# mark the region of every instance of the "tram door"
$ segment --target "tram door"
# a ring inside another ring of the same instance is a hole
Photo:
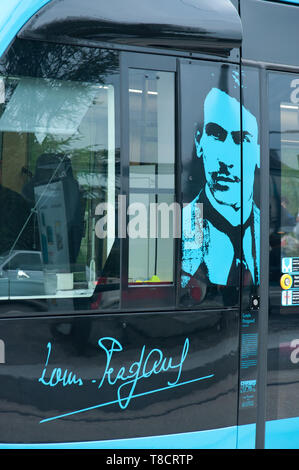
[[[259,78],[255,69],[244,68],[241,74],[238,66],[182,60],[180,65],[181,91],[181,145],[182,165],[180,173],[183,211],[182,222],[182,267],[180,283],[182,305],[199,309],[223,309],[234,313],[238,319],[237,329],[228,325],[230,332],[240,344],[238,367],[238,377],[235,384],[238,393],[230,411],[238,425],[237,447],[255,447],[255,427],[257,408],[257,362],[260,267],[260,213],[258,188],[260,163],[259,110],[257,87]],[[223,316],[224,324],[230,316]]]
[[[157,347],[177,350],[180,344],[189,344],[181,377],[185,380],[181,391],[181,404],[185,403],[184,420],[177,421],[177,433],[188,433],[195,447],[220,447],[235,448],[237,444],[239,373],[239,342],[242,258],[241,150],[242,146],[239,76],[237,67],[158,56],[126,53],[122,55],[121,67],[123,90],[123,124],[124,147],[129,151],[122,155],[123,174],[129,177],[123,181],[122,191],[129,195],[127,213],[131,212],[132,206],[145,205],[149,214],[155,203],[157,210],[156,228],[158,233],[157,239],[151,239],[152,221],[146,238],[127,237],[123,242],[123,268],[127,276],[122,281],[122,300],[124,308],[155,308],[163,306],[164,314],[156,319],[151,315],[151,339]],[[251,246],[255,245],[253,203],[245,221],[248,228],[245,251],[251,285],[256,281],[256,257],[252,256]],[[172,403],[173,420],[180,414],[173,396],[168,392],[168,403],[163,404],[167,410]],[[257,137],[253,115],[246,137],[246,142]],[[172,214],[172,221],[165,234],[167,215],[163,211],[166,206]],[[134,317],[135,324],[146,324],[146,317]],[[168,418],[164,418],[162,427],[169,433]],[[250,170],[254,173],[256,165]]]
[[[266,448],[298,448],[299,410],[298,397],[299,295],[299,153],[299,75],[274,71],[268,73],[269,103],[269,140],[270,162],[270,195],[269,282],[268,368],[267,383],[267,416],[265,442]]]

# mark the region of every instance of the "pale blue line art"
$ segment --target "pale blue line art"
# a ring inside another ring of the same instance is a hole
[[[95,409],[118,403],[121,401],[127,400],[127,396],[123,398],[119,398],[116,400],[96,405],[82,409],[60,415],[54,417],[41,420],[40,423],[43,423],[59,419],[76,414]],[[214,374],[210,374],[212,375],[205,376],[187,381],[180,383],[172,385],[142,393],[137,394],[132,396],[131,398],[136,398],[147,395],[177,387],[182,386],[199,381],[210,378],[214,376]]]

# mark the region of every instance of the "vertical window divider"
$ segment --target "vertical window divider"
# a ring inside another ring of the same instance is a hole
[[[261,206],[261,219],[260,234],[261,238],[260,255],[260,277],[261,281],[260,290],[260,305],[258,323],[258,365],[257,388],[257,406],[256,439],[256,448],[261,449],[265,447],[265,430],[266,408],[267,370],[268,338],[269,293],[269,209],[270,205],[269,194],[269,185],[266,183],[270,181],[269,171],[270,167],[269,156],[269,135],[268,112],[268,97],[267,68],[260,68],[260,84],[261,122],[263,123],[261,137],[261,181],[265,182],[261,186],[260,202]]]
[[[180,278],[182,253],[181,254],[182,246],[181,240],[182,240],[182,188],[181,190],[182,153],[181,128],[182,111],[181,104],[181,68],[182,60],[177,58],[177,71],[175,83],[175,95],[176,99],[175,118],[175,131],[176,129],[175,140],[175,193],[176,201],[180,208],[180,228],[179,226],[180,233],[180,237],[175,239],[174,252],[175,259],[180,261],[178,263],[174,263],[174,276],[176,287],[175,298],[176,308],[179,309],[180,297]]]
[[[120,237],[120,274],[121,278],[120,285],[120,308],[124,309],[124,294],[128,288],[128,254],[129,242],[126,231],[128,218],[127,213],[129,190],[129,96],[128,92],[129,88],[129,80],[128,76],[129,72],[128,57],[124,52],[120,52],[120,74],[121,78],[120,91],[120,105],[121,127],[121,135],[120,140],[121,144],[120,157],[120,174],[121,178],[120,189],[120,198],[118,206],[118,232],[116,236]]]

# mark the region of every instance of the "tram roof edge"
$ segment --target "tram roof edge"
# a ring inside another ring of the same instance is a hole
[[[238,12],[230,0],[111,0],[107,1],[91,0],[51,0],[22,27],[19,37],[30,39],[62,41],[67,39],[74,41],[107,42],[114,44],[134,46],[155,47],[192,52],[207,50],[228,54],[234,48],[240,48],[242,41],[242,25]]]
[[[11,0],[8,2],[1,2],[0,17],[0,56],[4,53],[17,34],[27,21],[41,8],[51,0]]]

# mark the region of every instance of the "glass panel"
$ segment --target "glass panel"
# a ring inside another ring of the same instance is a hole
[[[131,285],[135,283],[155,282],[156,283],[167,284],[173,282],[173,263],[174,249],[173,245],[174,233],[175,214],[172,209],[173,205],[173,195],[164,194],[140,193],[130,194],[130,210],[135,217],[130,217],[128,228],[130,240],[129,245],[129,282]]]
[[[274,74],[270,76],[271,106],[273,113],[271,120],[270,149],[270,188],[271,192],[270,221],[270,283],[272,291],[276,293],[276,307],[291,305],[296,305],[295,294],[293,290],[294,286],[285,286],[284,279],[287,284],[288,276],[281,278],[282,275],[297,272],[296,259],[299,255],[299,231],[298,227],[299,203],[299,186],[298,182],[299,172],[299,106],[297,102],[296,79],[292,79],[293,76]],[[274,308],[274,298],[271,298],[272,306]],[[291,288],[283,289],[281,285]]]
[[[247,271],[252,283],[256,283],[254,267],[256,263],[255,255],[251,249],[258,221],[254,217],[254,208],[253,187],[259,155],[257,141],[258,126],[256,117],[251,110],[243,107],[243,134],[241,130],[240,99],[240,75],[237,67],[184,61],[181,70],[182,92],[182,133],[181,137],[182,159],[182,195],[184,204],[182,221],[181,305],[187,307],[198,305],[203,307],[222,305],[237,305],[239,301],[241,266]],[[244,157],[246,181],[243,196],[243,222],[241,218],[241,183],[241,146],[245,149]],[[244,236],[242,241],[241,225],[242,221],[244,225]]]
[[[298,390],[299,298],[299,220],[298,216],[299,208],[299,166],[298,162],[299,148],[299,77],[286,73],[273,73],[269,74],[270,165],[270,250],[269,257],[270,263],[269,328],[268,351],[268,392],[267,401],[268,405],[267,420],[284,419],[292,417],[299,417],[299,406],[296,398]],[[266,427],[266,445],[272,445],[275,436],[270,432],[272,425]],[[288,444],[293,445],[292,438]]]
[[[115,53],[108,61],[107,52],[94,49],[37,44],[29,47],[32,52],[30,62],[27,66],[33,76],[11,75],[2,76],[0,80],[0,120],[2,173],[1,178],[1,254],[2,280],[8,280],[10,300],[30,298],[44,300],[43,308],[54,304],[46,299],[56,298],[56,309],[82,309],[97,308],[104,304],[109,308],[117,308],[119,299],[119,253],[114,231],[115,210],[119,181],[119,118],[118,114],[119,78]],[[81,68],[95,61],[99,63],[98,73],[91,68],[90,79],[81,79]],[[41,48],[39,59],[44,65],[36,63],[37,57],[36,49]],[[67,303],[60,303],[59,299],[72,299]]]
[[[130,177],[129,220],[128,226],[129,246],[129,284],[151,283],[168,284],[173,282],[174,228],[176,211],[174,188],[175,142],[175,118],[174,73],[129,69],[129,78]]]

